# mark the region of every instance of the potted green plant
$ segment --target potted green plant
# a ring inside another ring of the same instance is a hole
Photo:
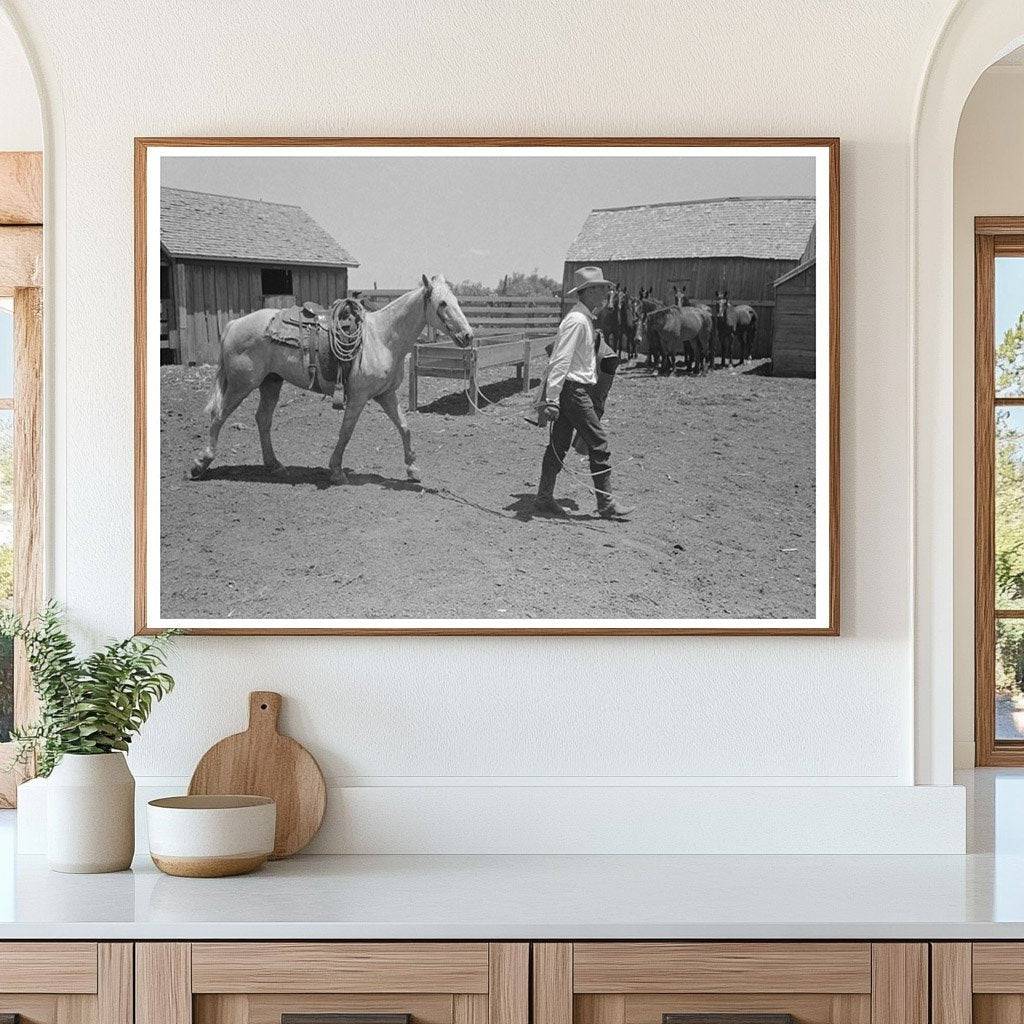
[[[51,870],[86,874],[128,869],[134,854],[134,779],[123,756],[133,738],[150,715],[154,703],[173,689],[173,678],[163,670],[168,642],[174,631],[149,638],[134,637],[110,643],[83,658],[78,657],[55,604],[51,603],[37,616],[24,622],[11,612],[0,615],[0,633],[23,641],[34,689],[39,699],[39,718],[34,724],[12,731],[20,762],[34,757],[37,774],[47,777],[47,858]]]

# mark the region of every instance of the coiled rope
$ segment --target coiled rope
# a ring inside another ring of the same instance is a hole
[[[328,332],[330,349],[335,358],[342,363],[348,363],[352,362],[362,346],[363,336],[363,323],[362,319],[357,319],[354,331],[348,333],[341,324],[341,311],[343,307],[343,303],[336,303],[331,313],[331,327]]]

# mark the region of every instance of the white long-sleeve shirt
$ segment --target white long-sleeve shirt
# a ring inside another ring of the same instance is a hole
[[[562,321],[549,360],[545,393],[545,401],[558,403],[563,385],[566,379],[594,385],[597,380],[597,365],[594,330],[594,315],[582,302],[577,302]]]

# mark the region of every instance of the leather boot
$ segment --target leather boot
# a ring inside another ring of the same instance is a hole
[[[611,519],[621,520],[628,519],[636,510],[637,506],[627,506],[620,503],[616,502],[614,498],[608,498],[604,504],[599,506],[598,513],[602,519]]]
[[[542,471],[542,476],[534,502],[534,513],[551,516],[566,516],[565,511],[556,502],[553,495],[556,478],[556,474],[549,474]]]
[[[344,410],[345,406],[345,393],[344,388],[341,384],[337,384],[334,390],[332,398],[332,408],[339,410]]]
[[[615,501],[610,490],[610,471],[594,477],[594,487],[597,497],[597,507],[598,515],[604,519],[626,519],[636,511],[636,506],[626,506]]]

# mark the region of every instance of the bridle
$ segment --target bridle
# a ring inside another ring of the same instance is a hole
[[[424,318],[426,323],[434,329],[443,331],[452,341],[456,341],[453,328],[444,311],[447,306],[447,301],[442,299],[436,306],[432,302],[433,288],[429,289],[424,288]]]

